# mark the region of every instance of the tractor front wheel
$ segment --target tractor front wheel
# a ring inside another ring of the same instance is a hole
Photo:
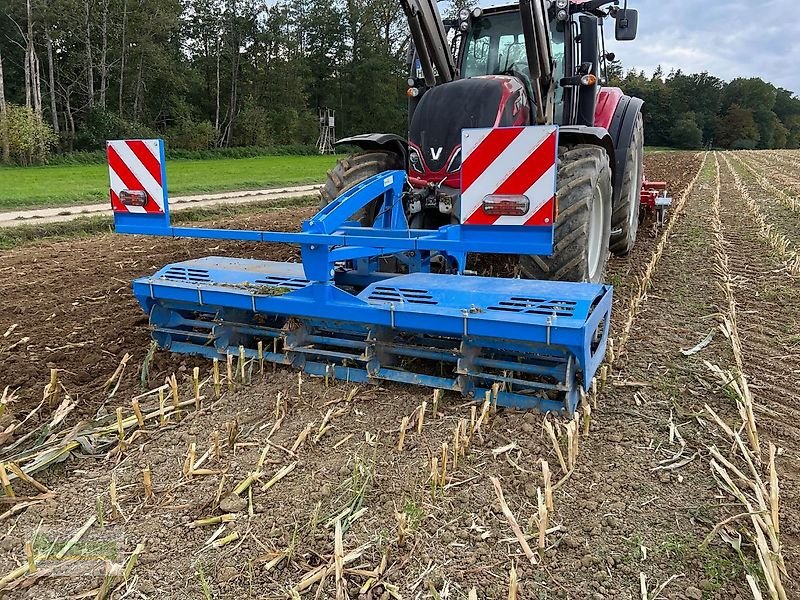
[[[405,166],[402,157],[395,152],[376,150],[369,150],[351,155],[338,161],[334,168],[328,171],[325,185],[321,191],[321,203],[322,207],[326,206],[340,195],[368,178],[387,170],[404,170]],[[352,219],[360,222],[362,226],[369,227],[373,225],[380,203],[380,199],[376,199],[353,215]]]
[[[520,257],[520,273],[524,278],[566,281],[601,283],[604,277],[609,251],[609,239],[611,228],[612,182],[608,156],[602,147],[591,145],[576,145],[568,148],[559,148],[558,185],[558,211],[554,234],[554,254],[550,257],[524,255]]]
[[[628,151],[622,183],[619,189],[614,189],[614,195],[611,230],[610,245],[611,252],[618,256],[623,256],[628,254],[633,250],[638,232],[644,157],[644,140],[643,119],[640,112],[637,117]]]

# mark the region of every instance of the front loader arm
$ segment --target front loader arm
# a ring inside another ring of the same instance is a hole
[[[454,61],[449,49],[445,28],[439,12],[436,0],[399,0],[408,21],[412,38],[419,58],[427,87],[432,87],[437,84],[437,76],[440,83],[446,83],[455,79],[456,70]]]

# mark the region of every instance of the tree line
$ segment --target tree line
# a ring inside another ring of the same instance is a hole
[[[641,71],[631,70],[624,74],[620,65],[615,63],[611,77],[612,82],[631,94],[645,100],[645,122],[646,142],[650,145],[692,149],[703,147],[734,149],[800,148],[800,100],[792,91],[775,86],[758,78],[738,78],[728,82],[707,73],[687,74],[677,70],[665,75],[659,67],[650,77]]]
[[[336,110],[338,137],[368,131],[406,132],[406,58],[410,39],[399,2],[391,0],[10,0],[0,13],[0,161],[28,164],[43,160],[51,149],[61,152],[101,149],[106,138],[164,136],[172,147],[193,150],[242,146],[274,147],[290,144],[313,144],[317,136],[317,109],[326,106]],[[648,144],[684,147],[798,147],[800,143],[800,101],[790,92],[757,79],[738,79],[728,83],[708,74],[623,72],[617,63],[611,80],[645,100]]]

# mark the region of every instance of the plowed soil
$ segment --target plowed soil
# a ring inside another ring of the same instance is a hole
[[[715,263],[714,194],[721,198],[720,218],[738,312],[738,329],[763,444],[776,443],[782,496],[780,532],[788,578],[784,578],[788,599],[798,595],[798,410],[793,400],[800,380],[800,285],[756,230],[724,155],[679,153],[647,156],[647,178],[667,181],[677,201],[703,169],[667,231],[644,226],[632,255],[611,260],[608,279],[615,287],[614,334],[618,358],[592,412],[589,435],[581,437],[576,468],[566,477],[539,414],[500,410],[472,438],[470,448],[457,466],[450,462],[443,489],[431,483],[431,458],[441,458],[443,442],[452,451],[455,427],[470,416],[470,403],[446,394],[434,416],[431,393],[398,386],[352,388],[344,383],[302,378],[284,368],[254,374],[251,384],[224,393],[221,399],[162,427],[154,422],[119,456],[76,457],[38,476],[56,495],[2,522],[7,529],[0,539],[0,577],[24,562],[23,545],[40,526],[67,538],[92,515],[104,517],[90,528],[83,541],[110,537],[115,544],[114,562],[124,562],[138,543],[145,547],[127,583],[116,587],[111,598],[284,598],[316,569],[330,567],[325,578],[299,592],[320,598],[465,598],[472,587],[480,598],[507,598],[512,564],[520,581],[520,598],[752,599],[745,577],[751,573],[769,598],[743,518],[723,531],[742,534],[741,553],[711,532],[717,522],[745,511],[721,491],[709,468],[709,446],[729,451],[730,443],[703,411],[706,404],[735,428],[741,424],[736,404],[706,364],[732,369],[736,358],[717,325],[727,305]],[[139,370],[149,346],[147,321],[130,294],[129,280],[174,261],[211,254],[291,260],[297,255],[283,247],[108,236],[31,246],[1,256],[3,312],[0,333],[18,324],[0,343],[0,387],[10,385],[19,398],[4,415],[6,425],[40,403],[50,368],[58,368],[66,391],[81,400],[64,426],[125,406],[142,391]],[[535,566],[526,558],[503,513],[488,476],[498,477],[508,505],[537,552],[537,488],[542,487],[541,460],[547,460],[557,482],[545,551]],[[15,597],[52,598],[94,596],[102,580],[96,576],[56,576],[23,576],[8,593]],[[169,373],[187,375],[194,365],[209,373],[208,362],[156,352],[149,384],[158,386]],[[216,225],[291,229],[312,212],[284,210]],[[192,442],[202,456],[217,433],[222,448],[202,465],[214,472],[187,477],[181,467]],[[252,503],[231,507],[229,492],[256,469],[262,457],[264,473],[254,485]],[[223,508],[238,515],[218,533],[232,540],[218,548],[206,544],[219,525],[189,527],[195,519],[220,515]],[[355,504],[356,519],[343,518],[344,575],[337,592],[335,517]],[[402,450],[397,450],[401,417],[411,415],[425,400],[427,413],[419,433],[413,419]],[[127,352],[133,355],[112,398],[102,386]],[[750,193],[768,196],[744,169],[737,174]],[[142,468],[151,467],[154,497],[143,497]],[[113,472],[120,514],[113,514],[110,495]],[[710,343],[688,357],[683,353],[711,334]],[[291,470],[268,490],[263,487],[283,467]],[[800,225],[797,218],[775,225],[787,231]],[[227,444],[235,421],[235,444]]]

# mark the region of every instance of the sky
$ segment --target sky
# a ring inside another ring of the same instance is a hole
[[[628,0],[628,6],[639,10],[638,38],[632,42],[616,42],[613,38],[613,23],[607,23],[608,50],[615,52],[627,71],[631,66],[652,73],[660,64],[666,74],[672,69],[680,69],[688,74],[705,71],[726,80],[741,77],[759,77],[776,85],[793,91],[800,96],[800,2],[796,0]]]

